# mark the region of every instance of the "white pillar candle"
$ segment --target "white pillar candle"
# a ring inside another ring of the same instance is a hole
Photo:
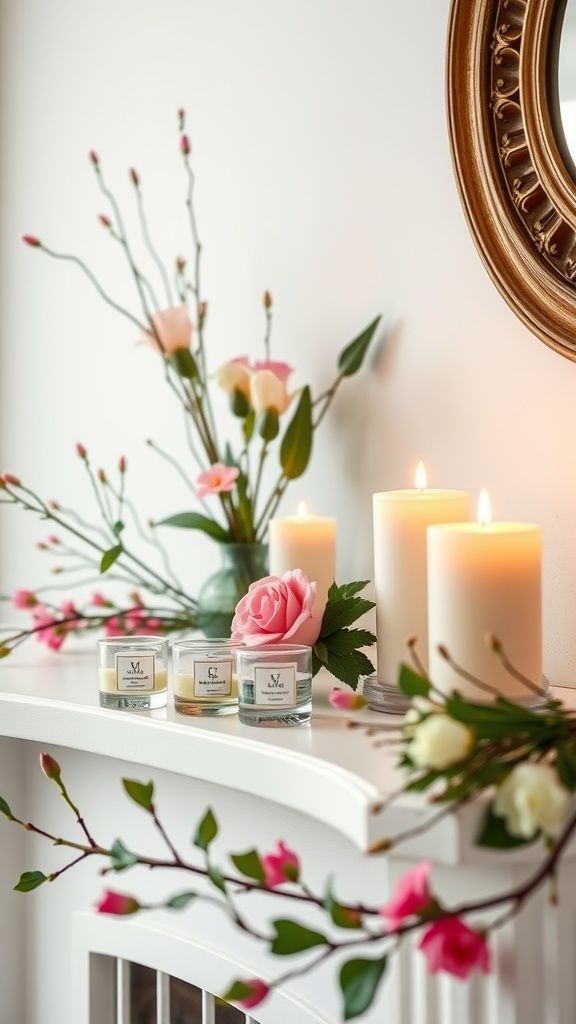
[[[337,522],[335,518],[309,515],[301,502],[296,515],[269,520],[269,562],[271,575],[280,576],[290,570],[301,569],[310,581],[315,581],[317,586],[316,608],[322,613],[325,606],[328,590],[335,578]]]
[[[482,513],[479,507],[480,522],[429,527],[428,536],[429,634],[429,670],[434,684],[447,695],[457,688],[464,696],[480,700],[491,700],[490,695],[461,677],[438,652],[438,645],[444,646],[452,659],[468,673],[495,688],[505,697],[514,699],[530,697],[530,690],[507,672],[498,657],[485,641],[490,634],[499,640],[508,659],[516,669],[537,687],[542,688],[541,528],[537,525],[511,522],[490,523],[489,511]]]
[[[417,638],[416,650],[425,667],[428,653],[426,531],[430,524],[467,520],[469,516],[469,496],[466,491],[427,489],[423,467],[420,462],[418,469],[417,488],[382,492],[373,494],[374,575],[376,610],[377,654],[377,677],[379,682],[396,686],[400,664],[409,660],[407,642],[412,636]]]

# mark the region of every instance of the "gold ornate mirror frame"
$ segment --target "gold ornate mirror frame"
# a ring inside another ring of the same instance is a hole
[[[549,346],[576,361],[576,171],[564,144],[559,115],[557,75],[559,34],[566,0],[452,0],[447,46],[447,98],[450,141],[457,182],[470,230],[485,264],[498,289],[522,321]]]

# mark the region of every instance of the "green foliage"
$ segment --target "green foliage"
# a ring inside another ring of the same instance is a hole
[[[576,739],[572,737],[569,741],[559,745],[554,763],[562,783],[566,788],[572,792],[576,791]]]
[[[321,945],[326,945],[328,941],[324,935],[308,928],[294,921],[286,919],[280,919],[273,922],[276,933],[272,941],[271,952],[277,955],[288,955],[300,952]]]
[[[185,891],[171,897],[166,903],[166,907],[170,909],[179,910],[185,909],[193,900],[197,898],[198,894],[191,891]]]
[[[114,564],[122,553],[123,549],[122,545],[120,544],[109,549],[103,554],[100,565],[100,573],[103,574]]]
[[[252,988],[244,982],[240,981],[235,981],[221,998],[226,1002],[238,1002],[249,997],[252,993]]]
[[[399,688],[403,694],[412,700],[415,696],[428,697],[430,692],[431,686],[430,682],[424,677],[420,675],[407,665],[402,664],[400,668],[398,679],[398,684]]]
[[[215,816],[209,807],[199,824],[193,841],[195,846],[207,852],[210,845],[218,833],[218,825]]]
[[[256,849],[252,849],[243,854],[231,854],[231,860],[239,872],[246,877],[254,880],[260,884],[264,883],[265,877],[265,872],[259,855]]]
[[[278,435],[280,428],[280,423],[278,411],[272,407],[264,411],[258,418],[257,423],[257,430],[262,439],[268,443],[274,440]]]
[[[361,367],[375,332],[380,322],[381,318],[379,315],[367,328],[342,351],[338,359],[338,369],[341,375],[345,377],[354,375]]]
[[[327,604],[325,609],[319,638],[313,649],[313,673],[315,674],[324,666],[338,679],[356,689],[361,676],[374,672],[374,667],[368,656],[357,648],[370,646],[375,643],[376,637],[370,630],[347,628],[356,620],[374,607],[374,602],[358,597],[358,593],[366,586],[368,581],[358,581],[340,586],[334,583],[329,587]]]
[[[199,377],[198,367],[195,359],[190,350],[186,349],[177,349],[170,357],[170,363],[174,368],[180,377],[192,380]]]
[[[19,881],[14,887],[14,891],[26,893],[32,891],[50,879],[40,871],[33,871],[31,872],[24,872],[21,876]]]
[[[357,596],[358,592],[365,588],[369,581],[358,581],[353,583],[339,586],[334,582],[329,589],[327,604],[324,612],[320,635],[324,639],[331,634],[348,626],[376,606],[374,602]]]
[[[0,797],[0,813],[4,814],[8,818],[13,821],[13,816],[9,806],[4,798]]]
[[[114,843],[111,849],[111,863],[114,871],[119,872],[132,866],[138,862],[138,856],[128,851],[119,838]]]
[[[225,880],[222,873],[212,865],[208,863],[207,868],[207,873],[210,880],[221,892],[226,893],[227,890]]]
[[[333,895],[331,879],[329,879],[327,885],[326,892],[324,898],[324,908],[329,914],[334,924],[338,927],[344,929],[358,929],[362,927],[362,918],[359,912],[353,909],[349,909],[338,902]]]
[[[308,465],[311,454],[313,433],[311,392],[309,386],[305,386],[302,390],[296,409],[282,439],[280,450],[280,463],[285,477],[289,480],[296,479],[304,473]]]
[[[149,812],[153,812],[153,804],[152,799],[154,790],[154,786],[152,782],[145,784],[139,782],[135,780],[126,779],[122,779],[122,783],[125,791],[132,801]]]
[[[118,538],[122,532],[125,528],[125,522],[119,520],[114,523],[113,528],[113,532]]]
[[[477,846],[502,850],[533,844],[540,836],[539,832],[529,839],[510,835],[506,828],[504,819],[494,814],[490,806],[485,813],[475,841]]]
[[[339,981],[344,1000],[344,1020],[348,1021],[360,1016],[371,1006],[380,981],[386,969],[387,963],[387,956],[375,959],[354,959],[346,962],[341,968]]]
[[[156,526],[169,526],[186,529],[194,529],[201,530],[214,539],[220,542],[225,542],[230,540],[229,532],[222,527],[216,520],[196,512],[190,512],[180,513],[157,522]]]

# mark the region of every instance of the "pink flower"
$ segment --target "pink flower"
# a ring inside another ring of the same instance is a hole
[[[164,632],[162,623],[160,619],[154,617],[150,617],[145,622],[145,627],[146,633],[153,634],[161,634]]]
[[[109,606],[109,603],[105,597],[99,592],[98,592],[93,595],[91,603],[94,607],[104,607]]]
[[[276,376],[280,381],[285,382],[294,369],[284,362],[268,360],[269,361],[257,361],[253,367],[254,372],[261,372],[265,371],[270,372]]]
[[[60,625],[57,619],[42,604],[38,604],[34,610],[34,625],[37,632],[38,641],[47,645],[50,649],[59,650],[63,644],[67,631],[66,626]]]
[[[329,703],[334,707],[340,710],[347,711],[353,711],[358,710],[366,706],[368,702],[361,694],[335,689],[328,696]]]
[[[272,408],[280,414],[284,413],[289,406],[293,396],[288,394],[287,387],[287,378],[292,369],[283,363],[268,362],[257,364],[258,369],[255,368],[250,380],[250,400],[254,410],[257,415],[261,414]]]
[[[114,915],[128,915],[136,912],[140,909],[140,905],[134,898],[108,889],[97,905],[96,908],[99,913],[106,913]]]
[[[151,321],[163,347],[165,354],[169,356],[181,349],[189,349],[191,344],[192,326],[186,306],[183,305],[166,309],[152,315]],[[156,338],[152,333],[147,332],[146,337],[154,347],[159,348]]]
[[[232,639],[242,641],[249,646],[283,642],[313,646],[320,633],[322,614],[313,610],[316,594],[316,582],[310,582],[301,569],[287,571],[282,577],[269,576],[251,584],[248,592],[237,605],[231,627]]]
[[[203,498],[210,495],[222,492],[231,492],[234,488],[236,479],[239,475],[239,468],[226,466],[220,463],[215,463],[207,470],[200,473],[197,478],[196,485],[196,494],[198,498]]]
[[[269,854],[261,858],[265,873],[264,885],[268,888],[273,888],[287,881],[297,881],[299,876],[300,866],[298,856],[292,851],[280,840],[277,845],[277,853],[273,854]]]
[[[425,933],[419,945],[427,960],[428,972],[433,973],[444,971],[465,980],[473,970],[478,969],[488,974],[490,970],[490,953],[484,936],[469,927],[457,917],[453,917],[435,921]]]
[[[246,1009],[254,1007],[260,1004],[268,994],[269,988],[261,979],[250,979],[241,982],[251,990],[250,994],[236,1001],[238,1005]]]
[[[14,607],[20,609],[33,608],[39,603],[33,591],[22,589],[15,592],[13,596],[13,603]]]
[[[227,362],[216,372],[215,377],[218,384],[225,392],[229,394],[235,391],[240,391],[249,401],[250,395],[250,384],[251,372],[248,359],[246,356],[236,358]]]
[[[122,625],[120,617],[116,615],[108,618],[105,623],[105,635],[108,637],[115,637],[125,635],[125,631]]]
[[[430,863],[424,861],[415,868],[402,876],[397,883],[391,900],[380,909],[379,913],[388,919],[388,926],[390,930],[396,929],[405,918],[421,913],[431,903],[431,897],[428,885],[428,878],[430,870]]]

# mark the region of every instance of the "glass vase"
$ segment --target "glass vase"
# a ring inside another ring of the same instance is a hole
[[[237,544],[229,543],[219,545],[222,563],[221,568],[204,583],[198,596],[198,625],[207,638],[226,637],[230,635],[231,624],[237,604],[248,591],[250,584],[268,575],[268,548],[266,544],[252,543]]]

